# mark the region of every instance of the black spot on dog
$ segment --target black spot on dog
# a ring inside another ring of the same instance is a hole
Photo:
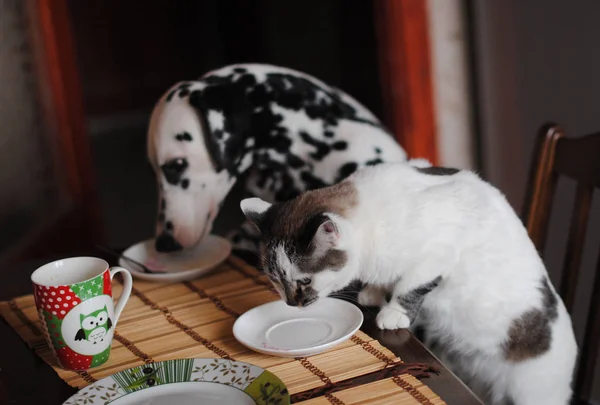
[[[273,138],[271,142],[272,147],[278,152],[283,154],[284,153],[288,152],[291,146],[292,142],[290,138],[284,135],[278,135],[274,137]]]
[[[289,153],[286,158],[286,163],[291,167],[295,169],[298,169],[304,166],[304,161],[296,155]]]
[[[190,142],[193,140],[192,135],[185,131],[182,133],[176,134],[175,137],[176,140],[181,142],[185,141]]]
[[[320,161],[329,154],[331,149],[329,145],[324,142],[318,140],[314,138],[307,133],[302,130],[299,134],[302,140],[308,144],[316,148],[316,151],[309,154],[314,160]]]
[[[246,73],[248,74],[244,74],[236,81],[236,85],[243,87],[245,89],[251,87],[253,87],[257,82],[255,76],[252,74]]]
[[[166,208],[166,201],[163,197],[163,199],[161,199],[161,204],[160,208],[163,212]]]
[[[375,147],[375,149],[374,149],[376,154],[381,154],[382,152],[382,151],[379,147]]]
[[[385,300],[388,304],[390,302],[392,298],[392,294],[391,292],[387,292],[385,296]]]
[[[241,67],[237,67],[233,69],[233,72],[240,74],[248,72],[247,71],[247,69]]]
[[[369,166],[374,166],[383,163],[383,160],[379,158],[375,158],[375,159],[370,160],[366,162],[366,165]]]
[[[173,223],[171,221],[167,221],[165,224],[165,229],[169,231],[172,231],[174,228]]]
[[[266,105],[269,101],[269,91],[264,84],[259,84],[252,89],[248,95],[248,99],[253,106],[262,106]]]
[[[180,184],[181,186],[184,190],[188,188],[190,183],[189,179],[183,179]]]
[[[159,213],[158,217],[158,221],[161,222],[163,222],[165,219],[165,215],[162,211],[161,213]]]
[[[331,147],[333,150],[340,151],[346,150],[348,146],[348,143],[345,141],[339,141],[332,144],[331,143]]]
[[[311,172],[305,171],[303,172],[302,172],[300,176],[307,186],[306,189],[316,189],[320,188],[325,187],[328,185],[320,179],[314,176]]]
[[[176,93],[180,92],[179,93],[180,98],[187,96],[189,93],[189,89],[192,85],[189,83],[183,83],[178,86],[178,87],[174,89],[170,92],[169,93],[166,98],[166,102],[170,102]],[[184,93],[183,95],[181,94]]]
[[[341,181],[356,171],[358,167],[358,164],[354,162],[349,162],[340,167],[338,171],[338,175],[336,179],[336,183]]]
[[[236,243],[236,244],[242,241],[242,236],[239,234],[235,234],[232,238],[232,242]]]
[[[442,167],[431,166],[431,167],[420,168],[416,168],[416,170],[422,173],[431,175],[444,176],[454,175],[460,171],[459,169]]]
[[[161,166],[161,170],[166,179],[168,183],[173,185],[177,185],[188,166],[187,159],[183,158],[176,158],[168,161]]]
[[[279,178],[280,180],[280,189],[275,191],[275,187],[271,187],[271,191],[275,193],[275,198],[280,201],[288,200],[295,197],[300,194],[300,190],[297,189],[294,185],[294,179],[286,172],[280,172]]]
[[[166,102],[170,102],[177,91],[177,89],[174,89],[170,92],[169,93],[166,98]]]
[[[329,131],[324,131],[324,136],[329,138],[333,138],[335,134],[333,133],[335,132],[331,131],[327,130]]]
[[[277,201],[282,201],[287,200],[297,196],[301,192],[294,186],[294,181],[286,165],[271,159],[267,153],[263,152],[256,155],[256,183],[259,188],[266,188],[274,194]]]
[[[202,189],[205,189],[206,185],[205,183],[202,183],[201,186]]]

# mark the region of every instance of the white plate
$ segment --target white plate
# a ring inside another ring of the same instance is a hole
[[[155,250],[155,239],[146,240],[132,246],[123,252],[123,256],[119,260],[119,265],[128,269],[134,277],[144,280],[166,282],[178,282],[191,280],[206,274],[226,259],[231,254],[231,245],[229,241],[216,235],[207,235],[199,245],[192,249],[179,252],[167,253],[160,253]],[[165,271],[167,273],[159,273],[153,274],[145,273],[141,267],[123,257],[131,259],[142,264],[151,270]]]
[[[136,367],[119,372],[89,385],[79,391],[66,401],[63,405],[104,404],[125,405],[165,405],[169,404],[186,405],[210,405],[233,404],[247,405],[268,404],[290,405],[290,397],[284,383],[274,374],[257,366],[231,360],[199,358],[195,359],[182,359],[163,361]]]
[[[318,299],[315,303],[303,308],[291,307],[281,300],[259,306],[248,311],[238,318],[233,327],[233,333],[237,340],[249,348],[260,353],[282,357],[302,357],[314,355],[325,351],[349,339],[360,327],[363,321],[363,314],[357,307],[348,302],[338,299],[328,297]]]

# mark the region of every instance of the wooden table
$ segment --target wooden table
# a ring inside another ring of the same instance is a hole
[[[2,320],[0,324],[0,404],[29,404],[60,405],[76,391],[60,379],[50,366],[45,363],[30,350],[16,333]],[[440,370],[439,375],[433,375],[425,380],[426,384],[446,401],[450,405],[481,405],[481,403],[469,389],[453,374],[445,367],[407,330],[381,331],[374,324],[372,320],[367,318],[362,328],[366,333],[378,340],[406,362],[410,363],[415,362],[426,363]],[[32,289],[29,277],[34,270],[41,265],[58,258],[49,258],[45,260],[34,261],[14,266],[10,271],[4,272],[11,277],[0,282],[0,301],[31,293]],[[89,252],[85,254],[104,258],[111,263],[116,263],[115,258],[103,253]]]

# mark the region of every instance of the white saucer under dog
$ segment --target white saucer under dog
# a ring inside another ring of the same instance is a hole
[[[135,278],[166,283],[172,283],[193,280],[210,272],[227,259],[232,249],[231,242],[219,236],[210,234],[205,237],[197,247],[179,252],[161,253],[155,250],[155,239],[149,239],[138,243],[125,250],[119,259],[119,265],[128,269]]]
[[[301,308],[288,306],[284,301],[280,300],[261,305],[248,311],[238,318],[233,327],[233,334],[238,341],[252,350],[265,354],[281,357],[306,357],[324,352],[346,341],[359,329],[363,322],[363,314],[356,306],[348,302],[336,298],[324,297],[307,307]]]

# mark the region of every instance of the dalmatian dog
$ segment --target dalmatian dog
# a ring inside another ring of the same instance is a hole
[[[160,205],[157,223],[156,249],[161,252],[172,252],[194,247],[211,231],[213,223],[225,198],[237,180],[243,179],[246,193],[273,202],[288,200],[307,190],[323,187],[340,181],[361,167],[389,161],[405,161],[408,157],[403,149],[370,111],[344,92],[306,74],[286,68],[261,64],[238,64],[224,67],[206,74],[197,80],[180,82],[171,87],[158,101],[151,115],[147,141],[148,156],[158,180]],[[229,236],[235,249],[258,251],[258,234],[253,225],[246,222]]]

